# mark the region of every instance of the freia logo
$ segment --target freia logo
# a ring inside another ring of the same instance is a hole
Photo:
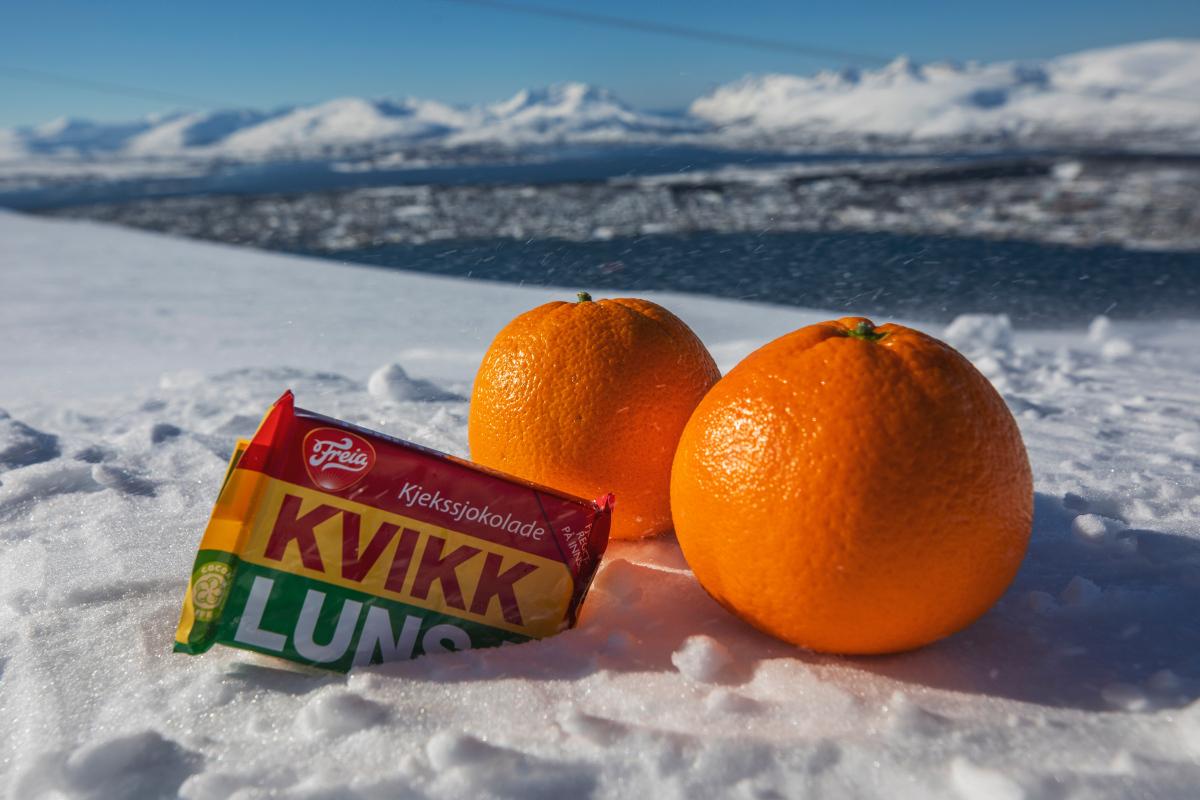
[[[305,468],[312,482],[321,489],[336,492],[348,489],[364,477],[374,465],[376,458],[375,451],[369,442],[356,434],[333,428],[317,428],[306,434],[303,444],[303,455]]]

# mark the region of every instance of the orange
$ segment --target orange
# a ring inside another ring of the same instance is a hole
[[[774,340],[743,360],[704,397],[682,435],[673,466],[671,497],[677,535],[685,558],[702,586],[720,603],[766,633],[812,650],[846,654],[888,653],[918,647],[962,629],[984,613],[1006,590],[1021,563],[1031,531],[1033,499],[1031,470],[1016,423],[996,389],[967,360],[948,345],[915,330],[888,323],[878,328],[861,317],[811,325]]]
[[[694,333],[677,317],[659,305],[640,299],[608,299],[596,301],[581,291],[579,303],[551,302],[520,315],[500,331],[486,352],[474,383],[467,425],[471,457],[480,464],[583,497],[613,492],[616,500],[610,536],[629,539],[660,533],[670,528],[669,484],[671,465],[679,437],[695,405],[720,376],[712,357]]]

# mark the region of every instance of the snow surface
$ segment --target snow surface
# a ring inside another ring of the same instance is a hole
[[[965,632],[920,651],[882,658],[835,658],[802,652],[758,634],[713,603],[692,579],[673,539],[612,545],[578,628],[542,642],[419,659],[339,676],[280,670],[246,653],[219,648],[199,658],[169,652],[191,560],[234,440],[251,432],[266,405],[290,385],[304,406],[462,455],[470,378],[489,339],[511,315],[546,300],[574,293],[409,275],[180,240],[97,225],[0,215],[0,504],[0,784],[12,798],[697,797],[1061,798],[1194,797],[1200,771],[1200,362],[1198,322],[1094,323],[1089,331],[1016,331],[1000,317],[965,317],[943,331],[993,380],[1015,412],[1030,449],[1037,490],[1034,540],[1018,580],[994,610]],[[768,339],[829,314],[675,295],[653,295],[693,325],[725,369]],[[1107,351],[1114,340],[1129,345],[1118,357]]]
[[[692,102],[688,114],[666,115],[632,109],[607,90],[575,82],[519,91],[506,101],[457,107],[433,100],[341,98],[320,103],[265,111],[240,109],[161,114],[134,121],[107,123],[63,118],[40,126],[0,131],[0,163],[6,172],[55,174],[55,162],[91,172],[96,160],[138,162],[140,170],[160,159],[255,159],[329,155],[331,149],[366,146],[452,149],[473,144],[522,149],[547,144],[697,143],[721,146],[809,144],[821,138],[846,148],[846,135],[888,137],[905,140],[983,137],[1081,136],[1087,139],[1156,132],[1156,146],[1164,146],[1163,133],[1196,145],[1200,120],[1200,40],[1159,40],[1083,52],[1043,61],[920,65],[902,56],[882,69],[828,71],[812,76],[778,75],[752,76],[716,89]]]

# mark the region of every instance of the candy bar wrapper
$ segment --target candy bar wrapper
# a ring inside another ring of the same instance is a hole
[[[446,455],[294,407],[290,391],[272,406],[252,440],[238,443],[195,561],[175,640],[175,651],[198,655],[218,643],[338,671],[355,666],[545,637],[572,627],[607,544],[613,496],[591,502],[512,478]]]

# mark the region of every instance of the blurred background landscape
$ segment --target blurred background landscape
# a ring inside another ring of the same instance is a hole
[[[168,233],[401,269],[537,285],[676,290],[813,307],[948,320],[963,312],[1005,313],[1022,322],[1053,326],[1103,315],[1130,318],[1200,313],[1200,38],[1200,12],[1176,4],[1150,10],[1069,2],[1050,9],[1024,1],[999,10],[946,13],[930,4],[855,3],[836,13],[776,5],[662,4],[651,13],[633,4],[537,4],[424,0],[333,9],[311,4],[269,14],[259,8],[231,27],[235,6],[217,3],[210,20],[138,3],[103,9],[62,4],[7,10],[0,75],[0,206],[45,215],[101,220]]]

